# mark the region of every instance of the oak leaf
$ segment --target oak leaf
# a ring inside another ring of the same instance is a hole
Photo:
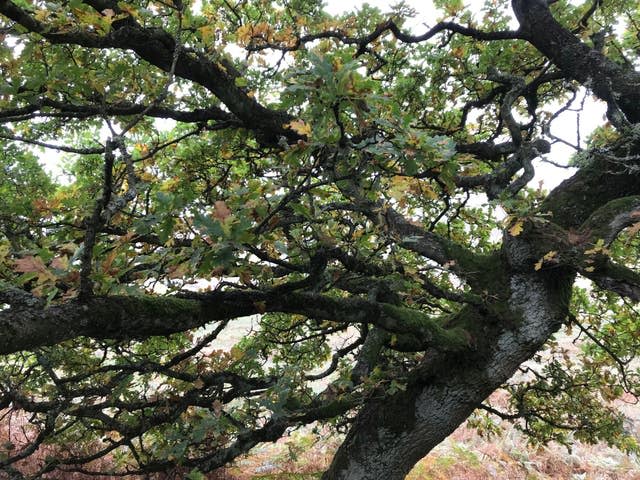
[[[510,227],[508,231],[511,236],[517,236],[521,234],[523,230],[524,222],[523,220],[518,220]]]
[[[232,215],[231,211],[223,200],[219,200],[214,203],[214,208],[213,217],[219,221],[223,222]]]
[[[14,261],[15,265],[14,270],[19,273],[30,273],[34,272],[41,273],[46,273],[47,269],[40,257],[28,256],[21,258]]]
[[[287,127],[299,134],[305,136],[309,136],[311,133],[311,126],[302,120],[294,120],[284,125],[286,129]]]

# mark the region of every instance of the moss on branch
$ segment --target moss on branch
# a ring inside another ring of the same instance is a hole
[[[421,336],[423,341],[439,349],[455,351],[469,348],[470,344],[470,335],[465,329],[458,327],[447,329],[442,326],[440,322],[419,311],[409,308],[396,306],[384,303],[383,308],[384,313],[396,321],[399,328],[408,332],[412,332]]]

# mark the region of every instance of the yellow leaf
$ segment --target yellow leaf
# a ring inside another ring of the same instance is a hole
[[[10,246],[7,244],[0,244],[0,260],[9,260]]]
[[[135,6],[127,3],[122,2],[118,2],[118,7],[124,12],[125,12],[135,18],[139,18],[140,14]]]
[[[515,237],[516,236],[520,235],[523,230],[523,226],[524,224],[523,220],[518,220],[510,227],[508,231],[510,235]]]
[[[294,120],[289,123],[284,125],[285,128],[289,128],[297,133],[301,135],[308,136],[311,134],[311,125],[307,124],[302,120]]]
[[[123,438],[119,431],[113,430],[112,430],[105,433],[105,437],[109,438],[109,439],[117,442],[118,441]]]
[[[34,18],[39,21],[41,22],[46,20],[46,19],[50,17],[51,13],[49,10],[43,9],[37,9],[35,13]]]
[[[438,200],[439,198],[438,194],[433,190],[430,186],[423,182],[421,182],[420,185],[420,190],[423,195],[429,199],[434,200]]]
[[[236,361],[240,360],[245,356],[244,351],[236,346],[233,346],[229,352],[229,354],[230,358],[234,361]]]
[[[534,265],[534,269],[537,271],[541,269],[544,263],[547,262],[558,263],[558,261],[555,257],[557,256],[558,252],[553,250],[548,252]]]
[[[207,44],[211,44],[215,40],[215,36],[216,32],[215,27],[211,25],[206,25],[197,29],[199,30],[203,43]]]
[[[135,146],[136,150],[141,154],[139,155],[147,155],[149,151],[148,145],[140,143],[136,143]]]
[[[452,55],[457,58],[462,58],[465,54],[465,50],[461,47],[457,47],[452,50]]]
[[[64,256],[58,256],[54,258],[51,262],[50,266],[55,269],[60,270],[67,270],[67,269],[69,265],[68,258],[65,254]]]
[[[409,188],[409,178],[402,176],[395,176],[391,178],[390,184],[390,188],[388,190],[389,195],[395,200],[399,202],[405,197]]]
[[[240,45],[244,45],[248,44],[251,38],[252,30],[250,24],[246,24],[239,27],[236,32],[236,36],[237,40]]]
[[[250,43],[252,39],[256,38],[269,43],[273,37],[273,31],[271,26],[267,22],[262,22],[255,25],[247,24],[240,26],[236,32],[236,37],[238,42],[241,46],[245,46]]]
[[[595,269],[595,267],[591,266],[590,266],[583,269],[587,272],[593,272]]]

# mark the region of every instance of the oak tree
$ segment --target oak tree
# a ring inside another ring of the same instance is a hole
[[[63,0],[0,0],[0,405],[4,430],[22,428],[21,442],[8,439],[0,447],[0,467],[6,478],[36,478],[52,474],[144,475],[176,471],[195,479],[236,459],[261,442],[275,441],[292,428],[313,424],[348,432],[323,479],[403,479],[412,466],[470,416],[472,425],[493,432],[496,418],[510,418],[536,442],[604,441],[630,452],[638,447],[614,401],[637,398],[640,382],[634,360],[639,344],[640,276],[637,251],[640,226],[640,7],[631,0],[488,0],[468,11],[459,1],[440,1],[419,32],[406,26],[415,12],[401,3],[386,13],[365,5],[353,13],[330,17],[318,0]],[[585,101],[606,104],[607,115],[587,141],[559,119],[579,115]],[[549,192],[530,184],[537,170],[562,145],[574,148],[552,161],[567,169],[567,179]],[[250,314],[256,322],[232,348],[223,348],[226,333]],[[498,388],[509,393],[509,405],[498,408],[485,399]],[[578,339],[570,355],[556,335]]]

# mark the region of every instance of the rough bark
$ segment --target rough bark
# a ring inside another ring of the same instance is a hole
[[[561,325],[567,314],[572,274],[562,270],[548,277],[535,273],[511,273],[508,287],[510,294],[507,302],[513,321],[501,326],[484,338],[478,338],[478,349],[466,355],[426,354],[421,371],[406,390],[393,396],[371,401],[361,411],[323,480],[403,479],[417,461],[454,431],[488,395],[511,377],[521,363],[530,358]],[[508,260],[506,267],[516,272],[529,263],[532,252],[526,240],[513,240],[508,242],[505,250]]]
[[[223,291],[204,294],[185,294],[185,298],[145,296],[133,297],[92,297],[82,301],[74,301],[45,308],[41,305],[24,305],[29,300],[22,297],[16,299],[13,290],[0,288],[0,302],[6,302],[12,307],[0,312],[0,328],[3,332],[0,342],[0,354],[6,354],[46,345],[51,345],[80,336],[105,339],[132,339],[171,334],[203,326],[211,322],[266,312],[281,312],[302,314],[316,318],[356,324],[371,324],[399,334],[411,334],[420,348],[437,344],[442,350],[460,350],[468,347],[464,329],[444,329],[436,322],[405,314],[405,309],[362,299],[336,299],[318,294],[291,292],[284,295],[277,291],[271,294],[255,291]]]

